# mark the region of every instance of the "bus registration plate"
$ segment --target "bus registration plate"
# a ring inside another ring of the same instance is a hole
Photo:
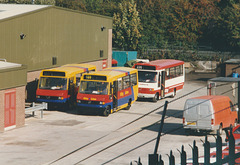
[[[187,125],[196,125],[196,122],[187,122]]]

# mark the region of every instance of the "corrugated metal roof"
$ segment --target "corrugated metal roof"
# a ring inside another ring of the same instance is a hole
[[[0,20],[16,16],[22,14],[34,11],[48,7],[50,7],[50,5],[36,5],[20,4],[0,4]]]
[[[230,63],[239,64],[240,63],[240,59],[230,59],[224,62],[225,63]]]
[[[0,61],[0,70],[3,69],[12,68],[19,67],[23,66],[21,64],[13,63]]]
[[[219,82],[240,82],[240,78],[228,77],[215,77],[217,78],[213,78],[208,81]]]

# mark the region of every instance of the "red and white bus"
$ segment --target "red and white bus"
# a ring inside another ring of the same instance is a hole
[[[185,76],[184,67],[184,62],[179,60],[169,59],[160,59],[162,60],[157,60],[146,63],[137,63],[132,67],[138,69],[139,83],[139,89],[138,98],[151,98],[155,103],[158,99],[170,96],[174,97],[178,91],[182,90],[184,85]]]

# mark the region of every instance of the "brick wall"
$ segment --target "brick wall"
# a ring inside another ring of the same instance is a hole
[[[240,73],[240,65],[238,64],[224,64],[226,65],[225,70],[225,76],[227,77],[228,76],[232,76],[233,71],[236,71],[239,75]]]
[[[4,98],[4,94],[5,90],[0,90],[0,132],[3,132],[4,130],[4,103],[5,99]]]
[[[16,88],[16,127],[21,127],[25,125],[25,86],[21,87]]]

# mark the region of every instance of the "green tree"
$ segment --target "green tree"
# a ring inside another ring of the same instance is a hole
[[[203,26],[206,26],[212,18],[213,18],[217,11],[215,4],[216,0],[178,0],[180,1],[175,1],[175,2],[172,7],[171,17],[170,21],[170,25],[168,29],[169,36],[170,36],[172,41],[177,41],[182,43],[183,44],[188,45],[197,44],[197,42],[199,38],[202,34],[202,30]]]
[[[142,28],[139,17],[138,12],[136,9],[136,3],[132,0],[128,1],[124,1],[121,3],[119,3],[119,7],[120,11],[118,13],[114,13],[113,20],[113,47],[125,50],[137,50],[139,42],[141,35],[140,31],[141,33]]]
[[[204,35],[204,39],[209,41],[209,42],[215,49],[227,51],[231,51],[235,50],[236,51],[240,51],[240,5],[238,1],[235,1],[231,0],[229,1],[221,1],[218,5],[220,13],[217,16],[212,22],[210,27],[205,31]]]
[[[85,12],[87,11],[86,6],[83,0],[55,0],[56,2],[56,6],[67,8],[75,10],[83,11]]]
[[[142,24],[144,31],[142,32],[141,45],[141,46],[145,47],[142,45],[153,47],[163,47],[167,41],[168,39],[167,32],[167,28],[169,23],[168,19],[169,15],[169,9],[171,2],[172,1],[164,0],[154,0],[156,1],[148,0],[137,0],[138,11],[139,11],[141,19]]]
[[[35,0],[34,2],[35,4],[48,5],[55,5],[55,0]]]

